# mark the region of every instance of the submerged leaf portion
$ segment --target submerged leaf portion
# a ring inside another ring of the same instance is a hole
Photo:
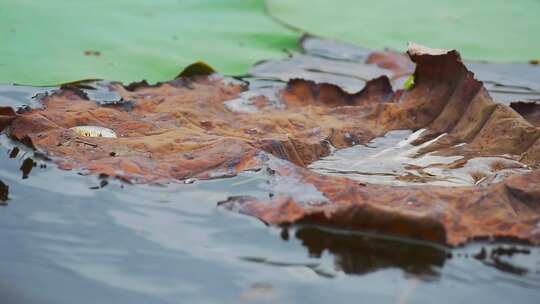
[[[492,237],[509,237],[540,244],[540,129],[524,107],[518,112],[506,105],[495,103],[486,89],[465,66],[456,51],[432,50],[414,45],[408,50],[411,62],[404,65],[403,55],[379,56],[366,54],[374,63],[355,63],[356,75],[366,75],[359,90],[346,90],[339,85],[347,66],[336,66],[333,72],[313,69],[295,78],[293,74],[319,63],[309,58],[295,62],[287,58],[281,69],[261,68],[246,82],[217,75],[191,75],[156,85],[141,83],[124,86],[118,83],[100,83],[101,89],[120,97],[120,101],[103,104],[77,87],[65,86],[42,98],[43,107],[5,114],[10,136],[44,151],[63,169],[83,169],[91,173],[113,176],[135,183],[158,183],[232,176],[244,171],[260,171],[270,198],[234,197],[220,204],[224,208],[255,216],[270,224],[314,223],[344,228],[368,230],[455,245],[477,238]],[[115,131],[116,138],[82,136],[71,129],[78,126],[97,126]],[[416,66],[414,73],[415,85],[409,90],[392,90],[397,78],[409,77],[403,72],[413,62]],[[408,140],[380,150],[377,143],[383,136],[389,138],[400,132],[409,132]],[[335,165],[349,147],[365,147],[355,159],[341,167]],[[330,52],[326,52],[325,62],[332,61]]]

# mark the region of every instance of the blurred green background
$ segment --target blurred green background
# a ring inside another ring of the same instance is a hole
[[[282,49],[294,49],[301,32],[292,30],[271,18],[268,13],[284,23],[308,32],[373,48],[390,47],[403,50],[407,41],[414,41],[434,47],[455,48],[461,51],[465,58],[498,61],[526,61],[540,58],[540,0],[503,1],[453,0],[388,1],[344,0],[325,1],[320,0],[226,0],[23,0],[0,0],[0,83],[12,83],[42,85],[59,83],[88,78],[102,78],[127,82],[145,79],[151,82],[167,80],[175,76],[187,65],[201,59],[223,73],[234,75],[244,74],[252,64],[260,60],[286,56]]]
[[[464,57],[468,59],[504,62],[524,62],[534,59],[540,59],[540,0],[520,0],[516,1],[500,0],[417,0],[413,1],[399,0],[376,1],[372,0],[270,0],[267,5],[273,16],[291,25],[320,35],[374,48],[390,47],[396,49],[405,50],[407,42],[414,41],[432,47],[458,49]]]

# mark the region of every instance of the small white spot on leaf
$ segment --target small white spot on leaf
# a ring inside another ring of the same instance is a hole
[[[78,134],[79,136],[86,137],[96,137],[113,138],[117,138],[117,136],[114,130],[103,127],[95,126],[78,126],[76,127],[69,128]]]

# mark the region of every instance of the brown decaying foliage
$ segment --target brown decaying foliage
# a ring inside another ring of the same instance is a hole
[[[540,128],[530,123],[510,107],[493,102],[484,88],[465,67],[456,51],[435,51],[413,46],[408,53],[416,64],[414,88],[410,90],[393,92],[389,79],[385,76],[369,81],[363,90],[355,94],[347,93],[337,86],[298,79],[291,80],[280,94],[278,105],[265,96],[245,97],[249,85],[212,76],[185,77],[154,86],[143,85],[127,87],[111,83],[110,88],[132,104],[131,110],[120,105],[100,106],[75,88],[65,88],[43,99],[44,109],[35,109],[18,114],[8,108],[0,108],[0,128],[10,127],[10,136],[47,152],[62,169],[83,168],[94,174],[104,174],[137,183],[157,183],[177,181],[193,177],[203,179],[231,176],[246,170],[270,169],[268,178],[279,184],[280,179],[293,180],[314,190],[315,196],[307,200],[292,189],[282,191],[265,201],[249,197],[234,197],[222,203],[223,207],[255,216],[270,224],[314,223],[352,229],[370,230],[454,245],[476,238],[508,237],[540,244],[540,170],[507,178],[501,182],[482,187],[390,186],[360,183],[344,178],[324,176],[305,169],[307,165],[330,153],[329,143],[338,148],[364,143],[395,129],[429,129],[415,144],[423,143],[443,133],[448,134],[424,149],[421,153],[435,151],[472,157],[507,154],[532,167],[536,167],[540,159]],[[82,125],[102,126],[115,130],[119,138],[81,137],[68,128]],[[230,106],[231,100],[250,108],[246,111]],[[468,143],[465,147],[455,148],[457,143]]]

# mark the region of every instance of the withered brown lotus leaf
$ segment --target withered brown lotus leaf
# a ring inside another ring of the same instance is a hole
[[[213,75],[192,75],[152,86],[142,83],[126,86],[110,82],[106,89],[123,101],[102,105],[76,88],[65,87],[42,99],[43,108],[16,113],[0,107],[0,123],[9,127],[10,136],[46,152],[63,169],[82,168],[93,174],[104,174],[136,183],[164,183],[194,178],[205,179],[232,176],[244,171],[265,169],[271,198],[234,197],[221,204],[225,208],[257,217],[270,224],[315,223],[343,228],[368,230],[453,245],[458,245],[473,239],[490,237],[513,238],[540,244],[540,170],[540,129],[527,113],[493,101],[488,91],[465,66],[456,51],[432,50],[413,44],[407,53],[416,65],[414,73],[415,85],[409,90],[392,90],[394,76],[404,74],[403,60],[392,66],[392,56],[372,60],[390,70],[365,81],[362,90],[351,92],[338,85],[321,82],[324,77],[312,80],[280,74],[287,84],[252,77],[249,83]],[[414,160],[427,156],[437,161],[429,164],[409,163],[403,169],[405,173],[383,172],[404,185],[364,182],[346,177],[329,176],[307,168],[313,163],[333,155],[333,150],[366,144],[396,130],[418,131],[408,144],[414,148]],[[77,126],[101,126],[115,131],[117,138],[81,137],[70,129]],[[439,185],[453,169],[461,179],[470,182],[459,186]],[[481,160],[483,172],[463,172],[468,164]]]

